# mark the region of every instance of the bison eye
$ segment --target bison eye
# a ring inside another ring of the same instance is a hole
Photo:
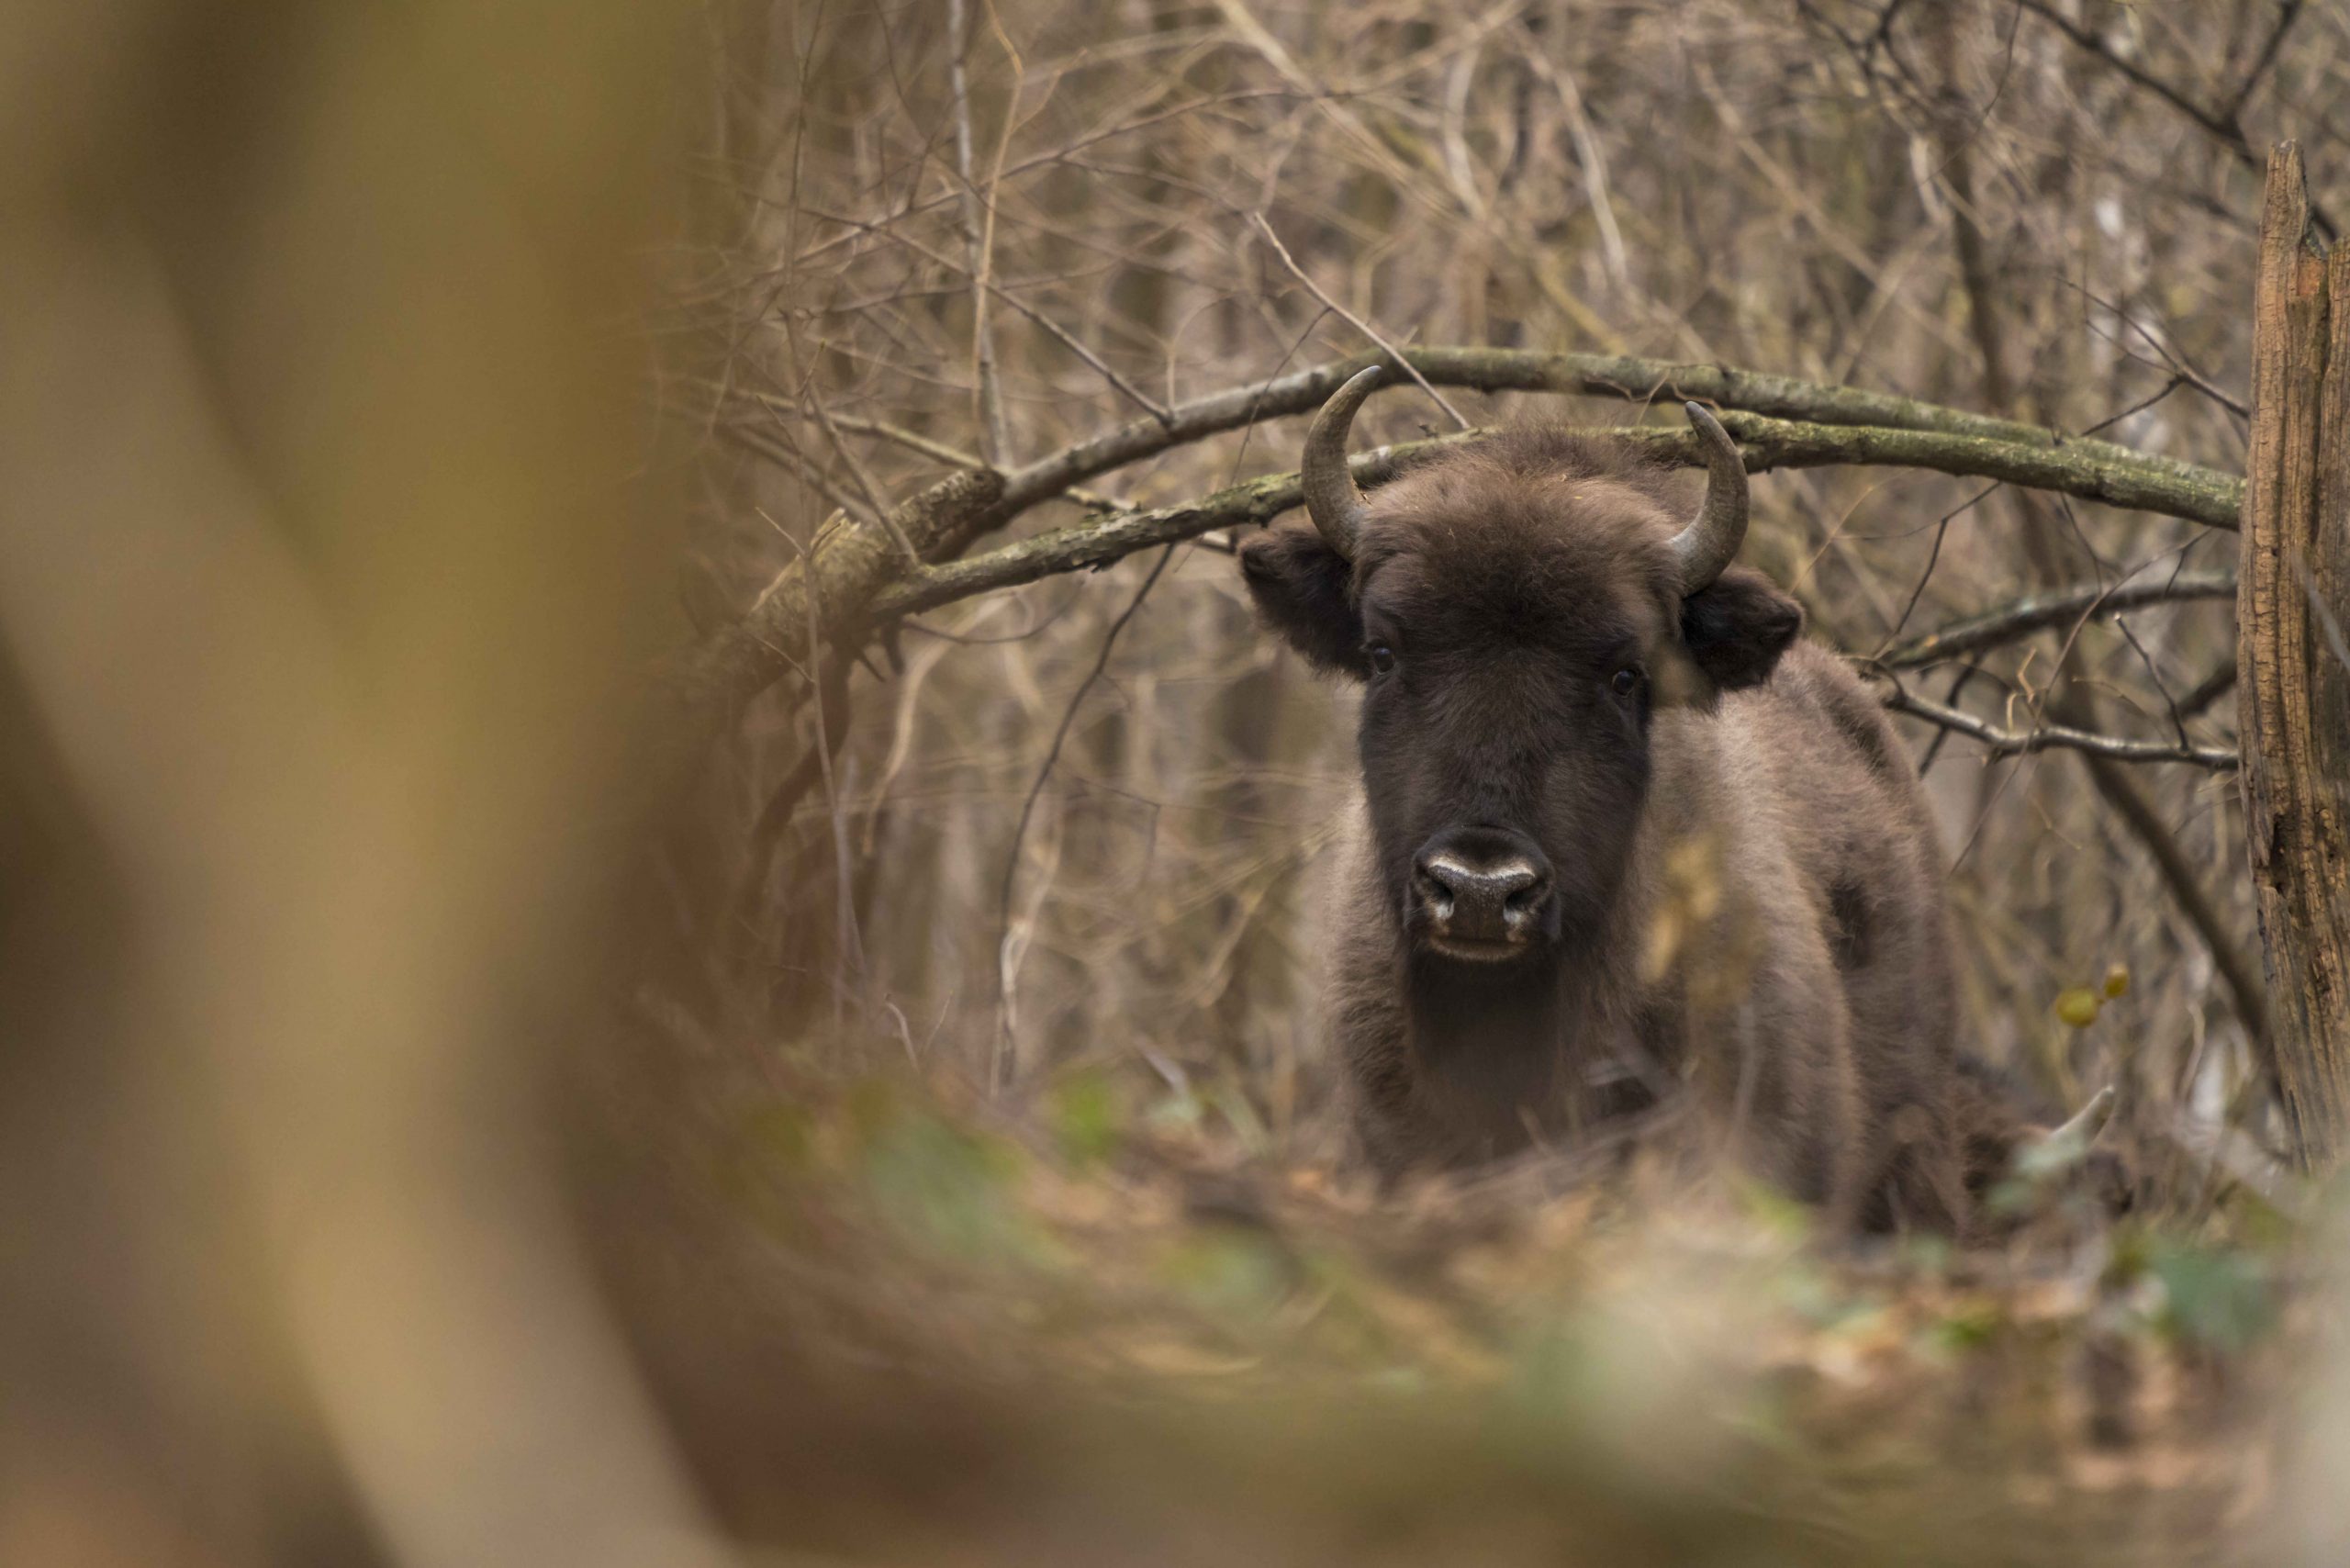
[[[1628,697],[1632,695],[1638,688],[1640,678],[1639,672],[1635,668],[1628,666],[1617,670],[1613,676],[1611,683],[1613,690],[1619,696]]]
[[[1393,649],[1385,644],[1372,644],[1365,650],[1374,671],[1381,673],[1386,673],[1394,667],[1396,660]]]

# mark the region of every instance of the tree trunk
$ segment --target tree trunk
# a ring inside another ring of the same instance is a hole
[[[2239,587],[2239,712],[2250,864],[2268,970],[2275,1062],[2295,1153],[2311,1170],[2330,1165],[2342,1147],[2350,1103],[2350,823],[2345,823],[2344,780],[2350,777],[2350,244],[2328,255],[2312,230],[2300,153],[2293,142],[2277,147],[2268,163],[2256,282],[2252,423]]]

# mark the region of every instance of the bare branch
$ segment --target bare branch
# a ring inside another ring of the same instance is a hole
[[[1690,398],[1730,409],[1830,425],[1883,427],[1887,433],[1922,431],[2062,452],[2076,459],[2114,463],[2143,470],[2154,481],[2149,492],[2170,502],[2145,508],[2232,529],[2243,481],[2232,475],[2098,440],[2071,436],[2020,421],[1992,418],[1894,395],[1751,372],[1729,366],[1674,363],[1630,356],[1431,346],[1405,351],[1401,360],[1436,384],[1493,391],[1544,392],[1675,403]],[[1117,427],[1006,475],[1006,503],[1022,508],[1091,477],[1183,444],[1263,420],[1313,412],[1347,379],[1370,364],[1395,363],[1379,356],[1363,356],[1196,398],[1170,407],[1167,421],[1146,420]]]
[[[975,177],[973,136],[968,75],[970,38],[968,0],[948,0],[949,63],[960,216],[972,287],[973,346],[983,446],[990,464],[1001,464],[1010,453],[1010,440],[989,319],[990,258],[980,192]]]
[[[2019,5],[2059,30],[2077,48],[2092,55],[2129,81],[2166,104],[2214,139],[2230,156],[2245,168],[2258,172],[2266,165],[2263,156],[2253,146],[2241,123],[2240,113],[2299,6],[2291,4],[2256,67],[2228,104],[2216,111],[2199,104],[2183,91],[2121,55],[2098,34],[2063,15],[2044,0],[2018,0]],[[2332,219],[2311,202],[2312,219],[2330,241],[2336,234]]]
[[[1347,309],[1318,286],[1295,260],[1262,213],[1251,214],[1252,220],[1287,270],[1304,286],[1325,308],[1343,319],[1386,353],[1390,361],[1401,364],[1413,380],[1462,429],[1470,428],[1470,421],[1435,388],[1427,376],[1399,352],[1395,345],[1360,317]]]
[[[984,287],[988,293],[1046,332],[1106,380],[1119,394],[1146,410],[1163,425],[1169,417],[1164,408],[1131,384],[1077,337],[1002,286],[988,273],[974,273],[906,235],[892,233],[888,239],[946,269],[968,277],[975,287]]]
[[[1732,413],[1724,422],[1739,438],[1751,472],[1854,464],[1912,466],[2036,485],[2090,498],[2185,515],[2194,498],[2162,489],[2162,482],[2143,474],[2123,473],[2069,451],[2055,452],[1937,432],[1822,425]],[[883,621],[1064,572],[1099,568],[1138,550],[1226,527],[1265,522],[1300,503],[1295,474],[1268,476],[1179,506],[1126,513],[1100,523],[1052,532],[966,560],[926,566],[882,590],[872,602],[873,619]],[[1697,438],[1688,430],[1622,427],[1583,432],[1636,445],[1655,460],[1683,466],[1703,466]],[[1355,455],[1351,463],[1358,480],[1370,485],[1389,476],[1399,460],[1488,433],[1473,430],[1445,437],[1383,447]],[[2065,620],[2064,602],[2076,617],[2096,600],[2030,600],[2010,610],[2044,615],[2026,630]],[[2221,591],[2199,574],[2179,580],[2195,588],[2168,597],[2209,597]],[[2115,590],[2119,609],[2163,596],[2126,588]],[[1932,651],[1901,662],[1922,663],[1951,654]],[[1007,503],[1021,483],[1016,476],[1006,484]],[[1923,648],[1931,639],[1920,639],[1904,648]]]
[[[1723,422],[1741,442],[1750,471],[1843,465],[1906,466],[1993,479],[2232,529],[2240,505],[2243,481],[2211,469],[2140,456],[2109,442],[2071,440],[2043,430],[1888,397],[1715,367],[1673,366],[1611,356],[1543,355],[1493,350],[1451,349],[1412,353],[1413,364],[1466,386],[1628,394],[1627,372],[1653,391],[1671,386],[1676,397],[1715,391],[1733,411],[1740,401],[1818,409],[1857,419],[1864,409],[1886,411],[1906,420],[1906,429],[1818,423],[1731,411]],[[950,477],[891,510],[891,520],[926,562],[953,558],[981,534],[1099,473],[1276,412],[1301,412],[1318,404],[1360,361],[1209,396],[1169,410],[1169,420],[1126,426],[1005,476],[981,469]],[[806,567],[795,560],[770,584],[744,622],[727,628],[672,665],[669,683],[701,711],[733,713],[789,666],[803,638],[799,608]],[[901,574],[874,554],[877,532],[856,528],[812,555],[818,570],[843,574],[824,586],[828,636],[864,621],[875,599]],[[1612,432],[1662,461],[1693,466],[1703,461],[1695,436],[1686,430],[1631,429]],[[1159,513],[1121,517],[1107,524],[1139,541]],[[1243,520],[1218,515],[1190,529],[1192,534]],[[2021,431],[2024,440],[2001,439],[1985,431]],[[766,608],[789,603],[794,613],[780,618]],[[969,591],[1006,585],[990,580]]]
[[[2237,590],[2236,575],[2230,569],[2155,578],[2109,588],[2095,584],[2028,597],[1897,644],[1878,655],[1876,662],[1889,668],[1909,668],[1958,657],[2016,640],[2046,628],[2071,623],[2083,618],[2101,618],[2149,604],[2217,599],[2232,599]]]
[[[990,1081],[999,1092],[1010,1087],[1019,1067],[1015,1008],[1019,945],[1015,942],[1012,912],[1024,842],[1037,802],[1064,748],[1085,699],[1102,676],[1120,635],[1135,618],[1173,559],[1174,546],[1169,543],[1102,637],[1091,669],[1069,700],[1024,802],[1013,832],[1001,885],[998,924],[999,1033]]]
[[[2232,771],[2241,765],[2237,752],[2228,748],[2138,740],[2090,733],[2062,725],[2040,725],[2027,731],[2011,731],[1957,709],[1911,694],[1896,682],[1882,700],[1889,711],[1918,718],[1983,743],[1992,759],[2053,749],[2070,749],[2120,761],[2187,763],[2218,771]]]
[[[2233,531],[2241,507],[2243,481],[2205,469],[2188,479],[2137,460],[2106,458],[2078,447],[2050,449],[1945,432],[1814,424],[1732,412],[1722,422],[1746,448],[1750,472],[1848,464],[1918,467],[1956,476],[1989,478],[2126,509],[2152,511]],[[1676,461],[1694,440],[1668,443]]]
[[[878,525],[892,540],[910,566],[921,561],[914,546],[893,519],[883,488],[843,438],[821,395],[811,386],[806,396],[807,406],[824,432],[828,442],[848,470],[867,503],[867,509],[851,514]]]
[[[2275,61],[2287,35],[2292,28],[2303,8],[2303,0],[2285,0],[2271,30],[2241,84],[2220,112],[2232,123],[2237,119],[2244,106],[2257,88]]]
[[[844,414],[833,414],[830,422],[839,430],[874,437],[953,467],[977,469],[987,466],[979,457],[963,449],[885,420]],[[821,487],[827,484],[801,456],[780,442],[762,426],[730,418],[720,421],[718,428],[757,454],[793,469]],[[794,417],[801,415],[788,400],[776,394],[724,387],[712,383],[704,386],[712,396],[751,401],[773,411]],[[1059,492],[1059,498],[1098,512],[1120,512],[1132,510],[1128,503],[1103,493],[1070,484]]]
[[[1251,480],[1184,505],[1122,514],[1099,523],[1051,532],[970,558],[922,568],[881,591],[871,603],[869,617],[875,625],[957,601],[1069,572],[1102,568],[1141,550],[1195,538],[1214,530],[1267,522],[1302,503],[1298,476],[1292,471]],[[1359,483],[1374,484],[1393,476],[1398,460],[1483,436],[1483,431],[1376,448],[1350,457],[1350,466]]]
[[[654,744],[657,754],[649,784],[657,791],[671,788],[699,766],[707,748],[753,699],[794,666],[806,645],[809,603],[822,604],[827,628],[856,622],[878,591],[902,569],[903,560],[882,532],[859,526],[844,528],[778,574],[741,619],[669,658],[656,676],[669,712]],[[891,510],[891,522],[921,554],[935,554],[945,541],[965,539],[1002,493],[1002,477],[990,468],[953,474]]]
[[[2176,706],[2180,719],[2191,719],[2199,715],[2233,691],[2238,678],[2238,667],[2232,653],[2177,700]]]

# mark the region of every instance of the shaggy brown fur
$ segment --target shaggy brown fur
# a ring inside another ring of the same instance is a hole
[[[1406,471],[1376,491],[1351,565],[1302,524],[1286,524],[1248,543],[1240,565],[1268,622],[1316,665],[1365,683],[1359,736],[1363,786],[1345,849],[1329,1004],[1364,1148],[1382,1172],[1480,1162],[1694,1093],[1706,1142],[1794,1193],[1868,1226],[1962,1227],[1967,1205],[1953,1119],[1953,995],[1937,847],[1917,779],[1877,706],[1831,654],[1796,641],[1801,610],[1759,574],[1734,566],[1708,588],[1682,599],[1665,545],[1686,512],[1668,476],[1613,445],[1531,430],[1451,453]],[[1468,831],[1538,845],[1551,877],[1539,940],[1508,962],[1463,962],[1431,946],[1416,913],[1412,878],[1427,846]]]

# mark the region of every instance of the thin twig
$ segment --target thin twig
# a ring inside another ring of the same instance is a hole
[[[1078,338],[989,275],[957,263],[907,235],[892,232],[882,237],[951,272],[960,274],[1040,328],[1102,375],[1119,394],[1147,411],[1163,425],[1169,420],[1167,409],[1130,383]]]
[[[1120,634],[1133,620],[1177,553],[1175,543],[1167,544],[1131,599],[1105,633],[1092,666],[1065,708],[1039,769],[1026,794],[1013,834],[999,898],[999,941],[1000,1030],[991,1081],[997,1092],[1009,1088],[1017,1065],[1011,1002],[1015,980],[1008,955],[1011,934],[1011,909],[1024,837],[1037,801],[1058,758],[1084,700],[1103,672]]]
[[[2227,104],[2216,110],[2202,106],[2183,91],[2121,55],[2099,35],[2067,17],[2044,0],[2017,0],[2020,6],[2062,32],[2076,47],[2097,58],[2123,77],[2166,104],[2213,138],[2240,165],[2256,172],[2265,166],[2261,154],[2254,149],[2241,123],[2240,111],[2260,76],[2256,70]],[[2312,197],[2310,204],[2311,220],[2329,242],[2336,236],[2335,225]],[[2265,57],[2259,70],[2266,69]]]
[[[822,398],[811,384],[806,394],[806,404],[870,508],[863,516],[881,528],[890,537],[910,566],[920,563],[921,555],[893,516],[884,490],[842,436]],[[825,345],[820,341],[817,345],[820,353]]]
[[[2200,715],[2234,689],[2238,678],[2238,666],[2232,652],[2205,677],[2178,699],[2177,709],[2182,719],[2192,719]]]
[[[968,256],[968,273],[972,283],[973,353],[984,453],[990,465],[1002,464],[1011,449],[1001,381],[989,323],[990,254],[986,241],[982,198],[975,176],[975,155],[968,76],[968,59],[970,44],[968,0],[948,0],[949,66],[961,228]]]
[[[814,697],[818,732],[772,792],[751,827],[745,850],[745,862],[732,905],[737,927],[747,933],[755,928],[758,904],[767,893],[776,848],[804,799],[818,781],[846,738],[849,713],[848,690],[849,660],[836,656],[822,666],[822,690]]]
[[[2215,570],[2107,587],[2091,584],[2027,597],[1892,646],[1876,655],[1876,661],[1888,668],[1906,668],[1964,656],[2083,617],[2105,617],[2152,603],[2234,598],[2237,579],[2233,570]]]
[[[1366,321],[1339,304],[1318,286],[1294,259],[1261,212],[1251,214],[1253,222],[1268,241],[1283,265],[1326,309],[1339,316],[1381,349],[1393,364],[1400,365],[1425,392],[1463,430],[1470,428],[1470,421],[1437,389],[1428,379],[1396,346]]]
[[[951,466],[977,470],[987,466],[980,457],[963,449],[883,420],[834,413],[831,423],[842,431],[872,436]],[[719,428],[731,435],[744,436],[744,444],[807,476],[812,473],[798,454],[773,442],[760,429],[732,420],[720,422]],[[1072,484],[1059,491],[1059,498],[1095,512],[1114,513],[1132,510],[1132,504],[1105,493]],[[775,394],[703,384],[711,395],[754,403],[771,411],[798,415],[787,400]]]
[[[2071,749],[2121,761],[2188,763],[2217,771],[2231,771],[2241,765],[2238,752],[2223,747],[2177,745],[2095,734],[2056,724],[2042,724],[2025,731],[2008,730],[1964,711],[1908,692],[1897,680],[1883,700],[1887,710],[1918,718],[1980,741],[1994,759],[2053,749]]]
[[[835,903],[837,959],[845,967],[854,960],[861,977],[865,967],[856,924],[852,890],[852,867],[840,819],[841,801],[834,770],[833,744],[823,706],[827,675],[822,672],[810,683],[817,707],[814,744],[835,846]],[[823,610],[817,592],[811,588],[805,599],[811,660],[822,658],[818,645]],[[840,1025],[844,988],[836,981],[833,994],[835,1027]],[[839,685],[845,712],[846,677],[845,660],[838,675],[829,677]]]
[[[2273,63],[2287,35],[2293,27],[2303,8],[2303,0],[2284,0],[2277,20],[2244,78],[2221,112],[2229,121],[2233,122]]]

